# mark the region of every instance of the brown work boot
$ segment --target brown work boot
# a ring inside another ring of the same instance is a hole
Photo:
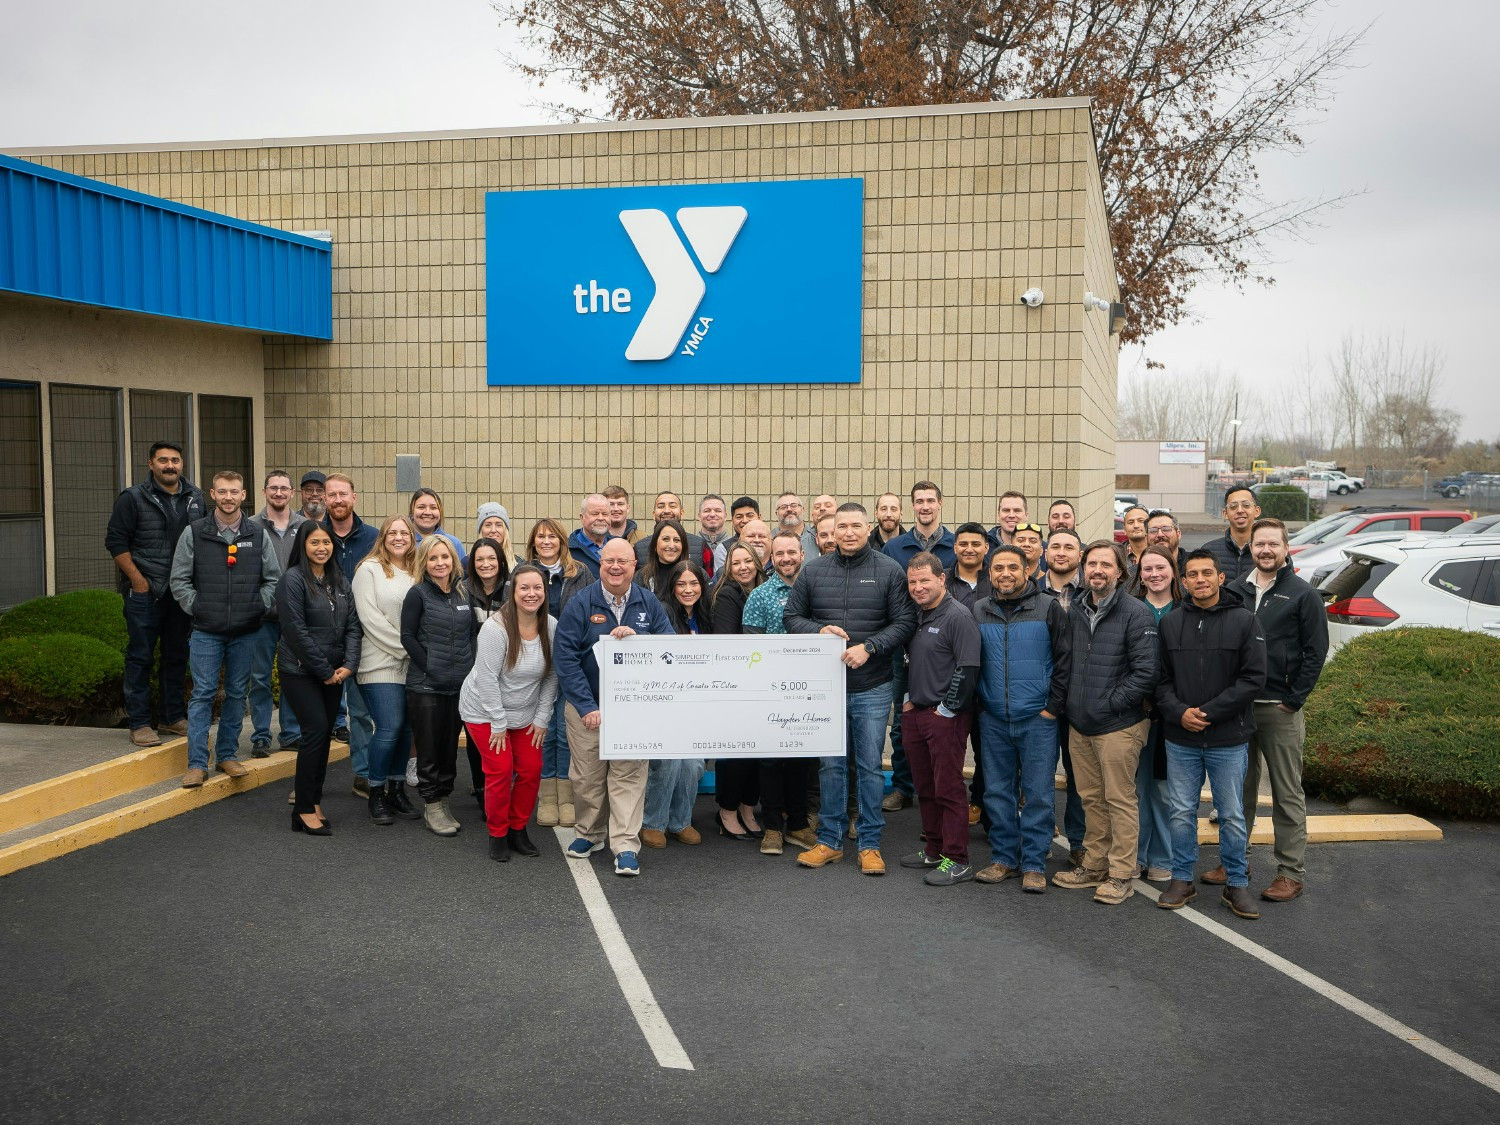
[[[217,769],[231,778],[240,778],[246,776],[249,771],[243,764],[234,759],[227,759],[217,763]]]
[[[201,787],[204,783],[206,779],[206,771],[200,768],[190,768],[184,775],[181,783],[182,787],[188,789]]]
[[[1071,849],[1069,853],[1069,859],[1074,867],[1083,867],[1086,855],[1086,851],[1080,847],[1076,849]]]
[[[188,722],[186,718],[182,718],[170,724],[166,725],[162,728],[177,737],[186,737],[188,733]]]
[[[1022,874],[1022,891],[1031,894],[1041,894],[1046,892],[1046,880],[1044,872],[1034,871],[1029,871]]]
[[[782,832],[769,828],[764,831],[759,848],[760,854],[771,855],[783,855],[784,839]]]
[[[996,861],[975,873],[975,881],[987,884],[997,884],[1017,874],[1016,870]]]
[[[1120,905],[1135,894],[1131,880],[1110,877],[1106,879],[1098,886],[1093,897],[1093,901],[1109,905]]]
[[[1065,889],[1083,889],[1099,887],[1107,879],[1107,872],[1103,870],[1091,870],[1080,865],[1069,871],[1055,873],[1052,879],[1052,884]]]
[[[1273,881],[1261,894],[1262,899],[1274,902],[1286,902],[1301,896],[1304,891],[1304,884],[1289,877],[1279,875]]]
[[[1214,868],[1201,874],[1199,878],[1202,883],[1210,885],[1217,885],[1222,886],[1227,884],[1227,873],[1222,864]]]
[[[1234,913],[1239,917],[1252,920],[1260,916],[1247,887],[1232,887],[1226,885],[1221,895],[1221,901]]]
[[[661,849],[666,847],[666,835],[662,830],[643,828],[640,833],[640,840],[644,846],[655,849]]]
[[[817,837],[815,831],[810,827],[803,829],[785,832],[786,841],[805,849],[817,847]]]
[[[974,826],[980,823],[982,814],[982,810],[980,806],[971,802],[968,806],[968,823],[970,827]]]
[[[824,844],[819,843],[812,848],[798,855],[797,860],[798,865],[809,868],[820,868],[829,864],[841,861],[844,856],[844,851],[831,848]]]
[[[872,848],[859,850],[860,873],[871,876],[880,876],[886,874],[886,867],[880,851]]]
[[[138,747],[147,748],[161,745],[161,740],[154,728],[147,726],[132,729],[130,736],[132,743]]]
[[[671,833],[672,838],[678,842],[687,845],[696,845],[702,842],[702,836],[693,826],[689,825],[679,831]]]
[[[1195,898],[1197,894],[1196,888],[1191,880],[1179,880],[1173,879],[1159,897],[1157,903],[1158,907],[1165,909],[1179,909]]]

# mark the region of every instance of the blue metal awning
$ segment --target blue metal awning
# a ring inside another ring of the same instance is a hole
[[[327,243],[121,188],[0,154],[0,290],[85,304],[263,332],[332,340],[332,255]]]

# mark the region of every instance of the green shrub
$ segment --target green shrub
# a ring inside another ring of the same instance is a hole
[[[37,598],[17,605],[0,617],[0,638],[54,634],[74,634],[94,638],[123,655],[128,644],[123,612],[123,598],[118,592],[103,590],[81,590],[55,596]]]
[[[1500,817],[1500,639],[1449,629],[1414,627],[1371,632],[1347,644],[1330,660],[1305,709],[1307,729],[1305,779],[1309,788],[1339,802],[1361,794],[1423,811],[1455,816]]]
[[[0,714],[12,721],[70,722],[121,707],[122,701],[123,655],[94,637],[71,634],[48,634],[37,636],[14,636],[0,639]]]
[[[1263,517],[1280,519],[1284,521],[1311,521],[1321,515],[1322,505],[1319,501],[1311,500],[1307,492],[1295,485],[1268,485],[1260,489],[1257,498]]]

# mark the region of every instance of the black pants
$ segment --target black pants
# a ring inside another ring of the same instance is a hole
[[[161,724],[166,725],[185,719],[185,683],[191,622],[170,594],[154,595],[127,591],[124,595],[124,614],[127,633],[124,680],[124,696],[131,729],[152,726],[150,679],[158,641],[160,642],[159,709]]]
[[[462,725],[459,714],[457,694],[443,694],[410,691],[406,695],[408,716],[416,753],[420,795],[428,803],[448,797],[453,791],[456,772],[457,738]]]
[[[760,759],[758,782],[764,828],[781,832],[802,830],[808,827],[807,807],[808,775],[817,772],[810,768],[817,764],[817,760],[808,758]]]
[[[759,799],[760,761],[753,759],[716,760],[715,775],[715,793],[718,806],[726,810],[735,810],[741,805],[755,806]]]
[[[280,688],[298,722],[302,734],[298,748],[294,787],[294,808],[297,813],[312,813],[321,800],[327,769],[331,734],[339,711],[343,684],[328,685],[311,676],[291,674],[281,676]]]

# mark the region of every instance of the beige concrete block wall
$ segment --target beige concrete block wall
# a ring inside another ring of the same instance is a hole
[[[266,431],[262,340],[255,334],[0,293],[0,379],[41,383],[44,497],[49,593],[55,573],[55,511],[69,499],[56,493],[52,475],[50,387],[57,384],[245,397],[252,398],[257,480],[248,483],[257,491],[266,468],[264,443],[259,440]],[[205,486],[204,475],[220,467],[198,464],[197,418],[190,474],[194,482]],[[129,451],[134,440],[129,409],[121,402],[123,450]],[[122,480],[127,485],[137,478],[132,465],[124,463]],[[99,527],[98,550],[103,553],[103,526]]]
[[[504,131],[486,135],[356,139],[32,156],[57,167],[284,229],[334,231],[335,340],[330,346],[272,339],[265,347],[268,460],[290,468],[342,468],[357,479],[364,512],[383,516],[405,502],[393,493],[395,454],[420,454],[424,480],[445,495],[452,531],[468,537],[476,504],[497,497],[510,507],[519,537],[542,514],[575,523],[580,495],[611,482],[625,485],[643,516],[657,490],[756,495],[767,508],[784,487],[871,502],[885,489],[905,493],[917,478],[936,479],[948,493],[945,522],[993,521],[998,492],[1020,487],[1042,511],[1053,497],[1080,497],[1087,532],[1106,534],[1113,481],[1115,350],[1101,314],[1083,315],[1082,292],[1115,294],[1086,100]],[[632,185],[861,175],[865,187],[863,379],[859,385],[684,387],[489,388],[485,383],[484,194],[492,190]],[[1033,284],[1048,294],[1042,309],[1024,309],[1017,296]]]

